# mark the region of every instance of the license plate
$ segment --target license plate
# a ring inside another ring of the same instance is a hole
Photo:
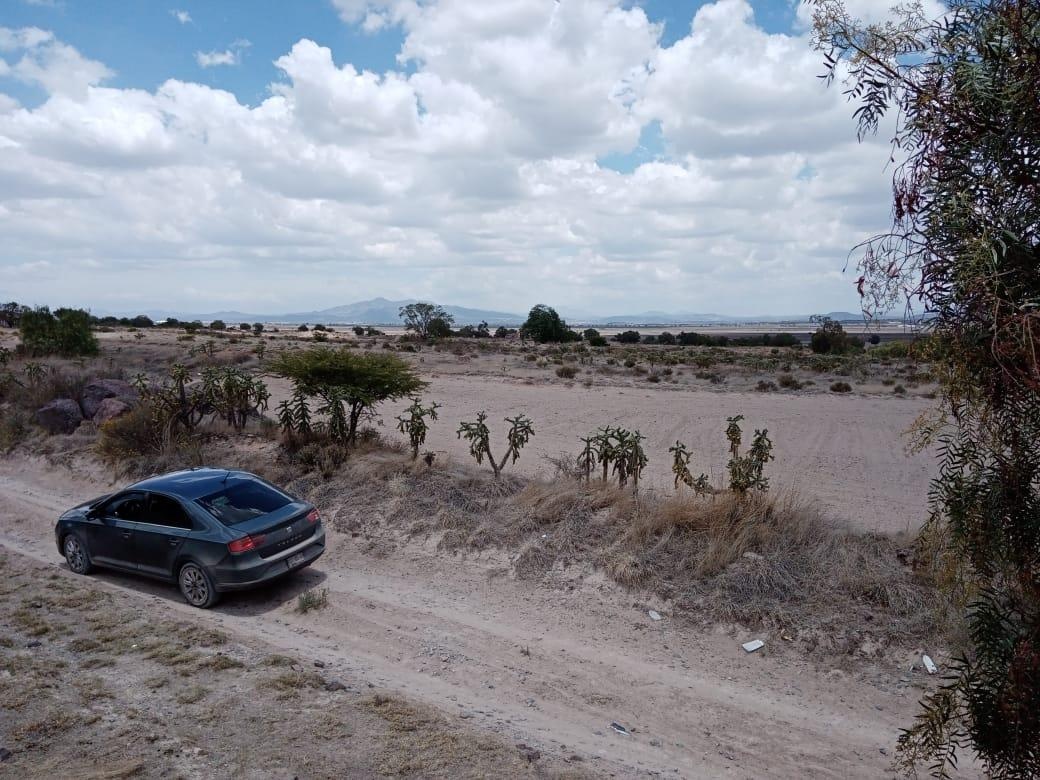
[[[294,555],[287,559],[287,564],[290,569],[291,568],[304,562],[306,555],[302,552]]]

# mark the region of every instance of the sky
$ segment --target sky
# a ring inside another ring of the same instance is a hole
[[[253,0],[225,1],[1,0],[0,16],[0,299],[114,312],[156,309],[201,312],[232,309],[262,313],[314,310],[379,296],[520,312],[541,301],[572,315],[652,311],[743,315],[858,310],[854,266],[845,267],[849,249],[890,222],[890,150],[886,134],[857,143],[851,107],[837,87],[825,88],[821,55],[809,45],[810,11],[795,0],[719,0],[702,3],[665,0]],[[849,10],[870,20],[884,16],[887,0],[852,0]]]

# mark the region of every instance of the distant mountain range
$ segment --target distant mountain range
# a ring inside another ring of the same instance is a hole
[[[230,324],[242,322],[270,322],[290,324],[391,325],[400,325],[399,309],[417,301],[413,299],[391,300],[380,297],[372,299],[315,311],[278,314],[223,311],[200,313],[166,310],[152,310],[116,313],[116,316],[132,316],[143,313],[158,321],[173,317],[183,320],[200,320],[204,322],[220,319]],[[809,314],[784,316],[770,315],[741,317],[706,313],[671,313],[659,311],[647,311],[642,313],[605,316],[568,316],[566,312],[560,312],[571,325],[614,327],[701,325],[733,325],[763,323],[805,323],[811,318]],[[454,317],[456,325],[475,325],[485,321],[492,326],[518,326],[526,320],[526,315],[450,305],[443,305],[444,309]],[[860,322],[863,315],[843,311],[826,313],[832,319],[849,322]]]

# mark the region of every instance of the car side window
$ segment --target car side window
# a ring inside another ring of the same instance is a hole
[[[141,493],[128,493],[116,497],[107,503],[102,510],[102,515],[130,521],[140,521],[145,514],[145,495]]]
[[[151,493],[146,519],[142,521],[151,524],[168,526],[190,530],[193,526],[192,521],[178,502],[166,496]]]

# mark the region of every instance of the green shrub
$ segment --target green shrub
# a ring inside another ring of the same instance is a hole
[[[829,389],[833,392],[838,393],[848,393],[852,391],[852,386],[848,383],[843,381],[839,381],[831,384]]]
[[[91,318],[88,312],[77,309],[61,308],[51,313],[48,307],[39,307],[22,314],[19,321],[22,350],[29,355],[36,356],[56,354],[68,357],[97,355],[99,349],[98,342],[91,330]]]
[[[578,369],[572,366],[566,365],[560,365],[555,372],[557,377],[568,379],[574,378],[578,374]]]

